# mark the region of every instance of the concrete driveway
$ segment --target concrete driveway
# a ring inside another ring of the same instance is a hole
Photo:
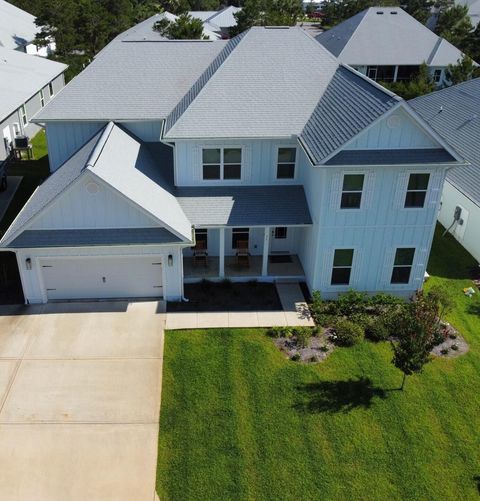
[[[164,305],[156,302],[134,303],[115,302],[105,303],[64,303],[16,308],[4,307],[0,312],[0,496],[1,501],[112,500],[154,500],[163,349]]]

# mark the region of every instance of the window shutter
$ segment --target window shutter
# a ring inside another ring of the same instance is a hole
[[[360,280],[362,268],[362,249],[355,248],[353,257],[350,284],[351,287],[358,287]]]
[[[415,252],[415,256],[414,261],[412,268],[412,283],[416,289],[420,289],[422,286],[428,258],[428,248],[423,248],[419,249],[417,248]]]
[[[368,171],[365,176],[365,185],[363,197],[362,208],[368,209],[372,207],[375,185],[375,173],[372,171]]]
[[[394,196],[394,204],[396,208],[403,208],[404,206],[407,186],[409,174],[406,172],[402,172],[398,174],[396,186],[396,190]]]
[[[427,200],[428,207],[432,208],[436,207],[440,199],[444,178],[444,171],[439,171],[441,172],[436,172],[431,174],[430,182],[428,189],[428,202]]]
[[[383,288],[387,288],[390,284],[391,277],[392,273],[394,260],[395,250],[394,248],[387,248],[385,253],[384,260],[383,268],[382,272],[381,285]]]
[[[322,272],[321,283],[325,286],[329,286],[331,281],[331,276],[333,264],[334,249],[329,249],[324,253]]]
[[[251,181],[252,173],[252,151],[250,145],[245,145],[247,146],[242,147],[242,179],[246,182]]]
[[[202,148],[199,146],[194,146],[193,149],[193,177],[196,182],[200,182],[203,180],[202,167]]]
[[[341,172],[337,172],[333,175],[332,179],[330,199],[330,205],[331,209],[336,210],[340,208],[340,203],[341,191],[343,175]]]

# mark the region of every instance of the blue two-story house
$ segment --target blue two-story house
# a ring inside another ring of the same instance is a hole
[[[167,41],[152,33],[150,37],[119,36],[34,119],[46,127],[52,175],[38,188],[0,242],[3,251],[16,252],[26,302],[35,303],[58,299],[134,297],[162,297],[170,301],[183,298],[184,283],[202,280],[299,280],[330,298],[351,287],[372,293],[382,291],[408,296],[422,286],[446,171],[465,162],[401,99],[336,59],[323,46],[299,28],[256,28],[228,41]]]

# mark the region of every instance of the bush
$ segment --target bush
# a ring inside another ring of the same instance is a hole
[[[347,319],[349,320],[353,323],[360,326],[364,331],[372,322],[372,317],[369,315],[365,313],[357,313],[352,315]]]
[[[296,353],[292,355],[290,359],[293,361],[299,361],[300,359],[301,358],[299,353]]]
[[[327,345],[323,345],[319,348],[323,353],[327,353],[329,350],[328,346]]]
[[[457,344],[452,344],[451,347],[452,350],[457,351],[458,351],[459,347]]]
[[[233,284],[231,280],[226,278],[227,279],[223,279],[220,283],[220,285],[223,289],[228,290],[232,288],[233,286]]]
[[[335,327],[335,334],[333,338],[336,343],[341,346],[352,346],[358,343],[362,340],[364,336],[364,332],[362,328],[358,325],[348,320],[342,320],[337,320]]]
[[[370,324],[366,327],[365,332],[366,337],[375,342],[387,340],[390,334],[389,330],[384,319],[380,316],[371,319]]]
[[[344,316],[350,316],[356,313],[364,313],[365,309],[368,299],[366,293],[356,291],[352,289],[347,292],[340,295],[336,301],[337,310],[337,314]]]
[[[277,338],[283,338],[281,337],[290,338],[292,335],[292,330],[288,327],[271,327],[267,332],[267,333],[270,337]]]
[[[449,351],[449,349],[448,348],[445,348],[441,349],[440,353],[443,355],[447,355]]]
[[[308,347],[309,343],[309,341],[312,335],[312,331],[310,328],[306,327],[299,327],[295,329],[294,330],[294,334],[296,338],[297,346],[304,348]]]

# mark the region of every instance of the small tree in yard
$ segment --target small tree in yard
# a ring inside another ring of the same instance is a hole
[[[438,303],[434,297],[419,292],[411,303],[399,313],[396,323],[398,342],[392,343],[394,354],[392,362],[399,369],[403,372],[403,381],[400,389],[403,390],[405,383],[406,377],[411,374],[421,372],[424,366],[430,360],[430,352],[434,345],[435,334],[438,327]]]
[[[188,14],[181,14],[176,21],[170,21],[165,17],[161,19],[154,24],[153,29],[169,39],[188,40],[203,39],[207,39],[207,37],[203,35],[203,24],[201,20],[194,18]]]

